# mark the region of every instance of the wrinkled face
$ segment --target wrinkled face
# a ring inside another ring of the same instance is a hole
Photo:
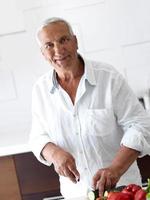
[[[78,49],[76,37],[69,32],[69,27],[68,29],[67,25],[62,22],[55,22],[45,27],[39,32],[38,36],[42,46],[41,49],[42,53],[47,61],[51,63],[55,69],[60,69],[58,68],[66,69],[70,67],[76,62],[77,58],[77,49]]]

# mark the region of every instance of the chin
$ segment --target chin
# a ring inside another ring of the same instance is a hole
[[[58,64],[55,65],[59,68],[60,68],[64,69],[62,68],[66,69],[69,68],[70,65]]]

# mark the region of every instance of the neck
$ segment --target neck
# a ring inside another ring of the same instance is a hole
[[[83,61],[79,58],[78,58],[76,63],[71,67],[69,69],[65,70],[64,69],[59,71],[56,71],[57,75],[57,78],[59,82],[61,81],[66,82],[67,82],[71,80],[80,78],[83,75],[84,71],[84,65]]]

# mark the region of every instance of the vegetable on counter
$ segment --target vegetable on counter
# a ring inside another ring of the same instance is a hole
[[[109,192],[108,195],[107,200],[131,200],[129,195],[127,193],[117,192]]]
[[[107,200],[108,194],[110,192],[119,192],[123,190],[126,186],[124,185],[120,186],[119,186],[110,190],[111,191],[106,191],[105,190],[104,195],[101,199],[99,196],[99,192],[97,188],[97,190],[90,190],[87,195],[89,200]]]
[[[92,190],[88,192],[88,199],[91,200],[96,200],[99,196],[99,191],[97,190]]]
[[[146,200],[146,194],[147,194],[145,190],[144,189],[140,189],[135,193],[134,198],[134,200]]]
[[[146,193],[146,200],[150,200],[150,179],[148,179],[148,185],[145,191],[146,191],[147,195]]]
[[[122,192],[125,193],[131,194],[130,195],[130,199],[133,200],[146,200],[146,191],[141,188],[141,186],[134,184],[130,184],[124,188]]]
[[[134,184],[130,184],[128,185],[124,188],[122,192],[126,193],[127,192],[132,192],[130,193],[134,194],[139,190],[141,189],[141,186]]]
[[[144,190],[141,186],[134,184],[130,184],[126,186],[121,186],[117,188],[115,188],[110,191],[105,191],[104,196],[101,198],[99,197],[98,190],[92,191],[89,192],[88,195],[89,200],[150,200],[150,179],[148,179],[148,186]]]
[[[109,198],[109,193],[108,196],[107,200],[122,200],[120,199],[125,200],[146,200],[146,194],[147,194],[145,190],[144,189],[143,190],[141,186],[134,184],[130,184],[126,186],[120,193],[116,194],[115,193],[112,197],[110,196],[112,198]]]

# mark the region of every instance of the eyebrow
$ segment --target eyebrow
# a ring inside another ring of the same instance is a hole
[[[44,45],[53,43],[49,41],[45,43],[44,44]]]
[[[64,35],[62,36],[56,40],[52,41],[49,41],[44,44],[54,43],[52,42],[57,41],[58,41],[64,38],[71,38],[71,35]]]

